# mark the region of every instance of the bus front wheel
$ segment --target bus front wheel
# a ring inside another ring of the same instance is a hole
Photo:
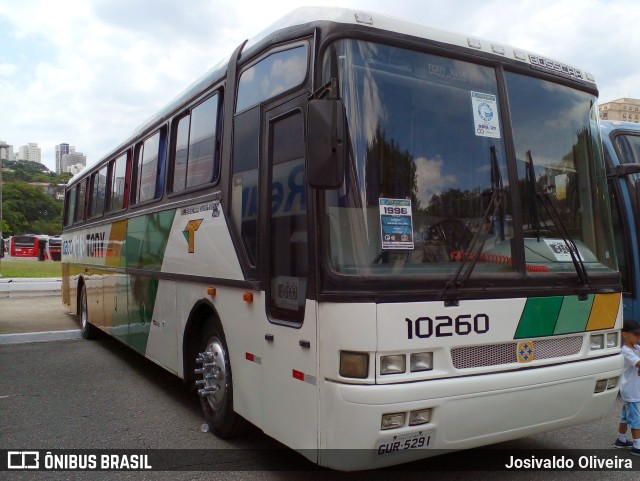
[[[235,437],[243,433],[246,429],[246,421],[233,410],[233,389],[228,350],[222,331],[209,325],[203,336],[205,340],[204,348],[196,360],[198,366],[195,371],[201,406],[206,420],[212,433],[223,439]]]

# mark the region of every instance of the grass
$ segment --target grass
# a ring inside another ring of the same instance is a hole
[[[23,260],[8,260],[4,258],[0,260],[0,273],[3,278],[61,278],[61,262],[51,261]]]

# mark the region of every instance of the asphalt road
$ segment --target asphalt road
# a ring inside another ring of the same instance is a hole
[[[484,451],[475,450],[437,458],[382,471],[343,473],[316,468],[297,453],[282,446],[256,429],[240,440],[224,441],[200,430],[203,423],[197,398],[179,379],[112,339],[104,338],[96,341],[74,340],[0,345],[0,449],[207,449],[203,456],[216,456],[227,461],[218,464],[220,470],[122,473],[61,471],[57,472],[0,473],[0,479],[153,479],[192,480],[196,479],[253,480],[259,481],[304,479],[313,480],[495,480],[496,476],[501,479],[536,480],[593,479],[638,480],[640,471],[615,470],[593,471],[511,471],[489,472],[481,470]],[[498,446],[521,454],[538,453],[543,450],[590,449],[596,455],[618,456],[623,459],[633,459],[637,470],[640,466],[640,459],[611,448],[617,426],[619,401],[608,417],[590,424],[525,438]],[[272,464],[274,452],[287,464]]]
[[[78,321],[62,303],[61,295],[50,295],[46,296],[9,298],[0,298],[0,335],[43,332],[48,332],[70,330],[78,330],[80,326]]]

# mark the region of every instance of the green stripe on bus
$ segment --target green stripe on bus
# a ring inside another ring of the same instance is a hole
[[[126,264],[128,268],[146,269],[156,271],[160,271],[173,221],[175,214],[175,210],[170,210],[137,217],[129,220],[127,231],[125,250],[126,260]]]
[[[514,337],[515,339],[548,336],[553,334],[563,301],[563,297],[554,296],[552,297],[544,297],[528,298],[526,303],[517,329]]]
[[[587,299],[582,301],[576,296],[565,296],[559,315],[555,329],[553,334],[565,334],[585,331],[594,300],[595,295],[589,295]]]
[[[125,249],[126,263],[127,268],[140,269],[151,271],[160,271],[176,210],[170,210],[137,217],[129,220],[127,230]],[[158,288],[159,280],[148,277],[128,276],[128,328],[127,343],[132,347],[145,355]]]
[[[158,289],[159,281],[155,279],[131,276],[130,281],[130,286],[133,297],[129,314],[129,321],[128,344],[141,353],[145,355],[153,314],[153,310],[155,303]]]

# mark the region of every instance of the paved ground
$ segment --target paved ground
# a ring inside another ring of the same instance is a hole
[[[78,322],[62,303],[60,294],[49,296],[14,298],[0,298],[0,335],[8,334],[76,330],[80,328]]]

